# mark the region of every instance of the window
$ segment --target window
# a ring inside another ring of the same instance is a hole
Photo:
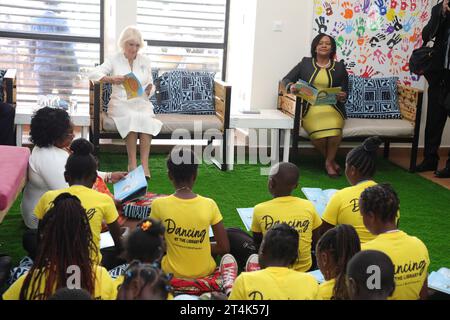
[[[162,71],[177,69],[199,70],[216,72],[216,78],[225,78],[227,32],[229,0],[138,0],[137,4],[138,8],[137,23],[148,45],[146,50],[152,61],[154,66]]]
[[[17,70],[17,104],[35,104],[39,95],[57,94],[64,100],[76,99],[79,103],[87,104],[89,97],[87,75],[90,69],[100,62],[102,49],[101,38],[101,22],[102,0],[51,0],[47,1],[27,0],[0,0],[0,69],[12,68]]]

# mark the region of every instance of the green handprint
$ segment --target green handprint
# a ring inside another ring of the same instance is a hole
[[[380,17],[376,20],[374,20],[370,23],[369,28],[372,31],[376,31],[380,30],[383,22],[383,18],[381,17]]]
[[[355,24],[356,28],[356,33],[358,37],[362,37],[364,34],[366,30],[365,22],[364,18],[361,17],[357,19]]]
[[[343,36],[339,36],[336,40],[336,44],[338,48],[341,48],[344,42],[344,38]]]

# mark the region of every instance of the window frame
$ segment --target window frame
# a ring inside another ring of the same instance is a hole
[[[223,50],[222,61],[222,69],[221,73],[222,77],[221,81],[225,81],[226,77],[227,58],[228,44],[229,25],[230,9],[230,0],[226,0],[225,9],[224,39],[222,43],[200,42],[179,41],[169,40],[152,40],[144,39],[148,47],[162,47],[185,48],[189,48],[212,49],[219,49]]]

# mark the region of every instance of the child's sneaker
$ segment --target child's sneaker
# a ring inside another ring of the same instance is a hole
[[[245,272],[251,272],[260,270],[261,268],[260,269],[258,254],[251,254],[247,260],[245,268]]]
[[[223,288],[226,295],[229,295],[233,286],[233,285],[238,273],[238,265],[234,257],[230,254],[225,254],[222,258],[220,264],[220,272],[222,277],[223,283]]]

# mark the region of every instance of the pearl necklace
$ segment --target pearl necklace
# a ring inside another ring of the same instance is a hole
[[[319,66],[321,68],[326,68],[330,67],[331,63],[331,61],[330,59],[326,65],[322,65],[317,62],[319,61],[316,61],[317,66]]]

